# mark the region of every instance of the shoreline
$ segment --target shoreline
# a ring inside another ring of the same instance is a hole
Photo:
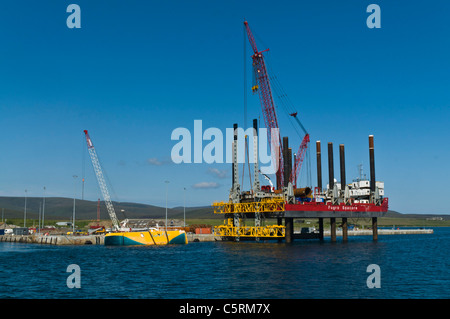
[[[0,242],[21,243],[43,244],[58,245],[104,245],[104,235],[73,236],[67,235],[51,235],[47,236],[29,235],[2,235],[0,238]],[[433,234],[434,230],[430,228],[422,229],[386,229],[378,228],[378,235],[399,235],[422,234]],[[187,233],[188,243],[222,241],[221,238],[213,234],[201,234]],[[372,236],[372,230],[366,229],[368,230],[348,230],[348,236]],[[294,233],[296,236],[307,238],[319,233],[312,233],[306,234]],[[330,230],[324,230],[324,237],[330,237]],[[336,230],[336,237],[342,237],[342,230]]]

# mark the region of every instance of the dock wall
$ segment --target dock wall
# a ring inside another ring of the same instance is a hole
[[[421,234],[432,234],[434,229],[378,229],[378,235],[398,235]],[[221,241],[220,237],[213,234],[197,234],[187,233],[189,243],[196,242]],[[348,230],[347,233],[348,236],[372,236],[374,232],[370,229],[365,230]],[[315,239],[319,238],[319,234],[317,233],[302,234],[294,232],[294,239]],[[344,236],[342,230],[337,229],[335,234],[337,238]],[[331,230],[324,230],[324,237],[331,237]]]
[[[61,235],[44,236],[30,235],[2,235],[0,238],[0,242],[28,243],[58,245],[104,245],[104,236],[102,235],[79,236]],[[432,234],[434,229],[378,229],[378,235],[397,235],[420,234]],[[212,234],[201,234],[187,233],[188,241],[189,243],[200,242],[206,242],[221,241],[221,238]],[[347,230],[347,236],[371,236],[374,232],[371,230]],[[316,233],[306,234],[302,234],[294,232],[294,238],[299,239],[318,238]],[[330,230],[324,230],[323,237],[330,237],[331,234]],[[343,236],[342,230],[336,230],[336,236]]]
[[[42,244],[61,245],[99,245],[104,245],[104,236],[100,235],[79,236],[61,235],[40,236],[38,235],[4,235],[0,237],[0,242],[5,242],[28,243]]]
[[[431,234],[433,233],[433,229],[378,229],[378,234],[381,235],[398,235],[419,234]],[[348,236],[371,236],[374,232],[370,229],[366,230],[348,230],[347,232]],[[324,236],[329,237],[332,233],[328,230],[324,230]],[[342,230],[336,230],[336,236],[343,236],[343,234]]]

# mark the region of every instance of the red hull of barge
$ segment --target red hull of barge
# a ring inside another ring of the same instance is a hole
[[[380,207],[372,203],[354,203],[350,205],[346,205],[342,203],[338,205],[333,205],[329,203],[319,202],[306,202],[299,204],[285,204],[285,211],[305,211],[338,212],[388,212],[388,198],[384,198]]]

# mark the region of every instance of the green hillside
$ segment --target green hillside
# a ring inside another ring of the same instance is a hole
[[[146,204],[122,202],[113,202],[116,213],[119,220],[127,218],[150,218],[157,219],[165,217],[165,208]],[[385,222],[398,225],[406,223],[410,224],[423,223],[427,224],[446,225],[450,222],[450,215],[422,214],[404,214],[394,211],[388,211],[385,217],[382,218]],[[71,220],[73,212],[73,199],[56,197],[47,197],[45,207],[45,220]],[[4,219],[23,219],[24,215],[24,207],[25,201],[24,197],[0,197],[0,209],[4,207]],[[219,214],[214,214],[212,206],[206,206],[202,207],[186,207],[186,219],[194,220],[216,220],[220,223],[224,216]],[[76,220],[93,220],[97,219],[97,201],[80,200],[76,198]],[[32,197],[27,197],[27,219],[38,219],[39,206],[42,204],[42,198]],[[183,207],[168,208],[168,218],[183,219]],[[100,219],[109,221],[109,217],[104,202],[100,202]],[[440,219],[436,221],[429,221],[434,218]],[[380,220],[379,225],[384,224]]]
[[[126,218],[165,218],[165,208],[161,207],[137,203],[117,202],[113,202],[117,216],[120,220]],[[73,199],[68,198],[50,197],[45,198],[45,219],[71,220],[73,212]],[[4,218],[23,218],[24,214],[25,201],[25,197],[0,197],[0,208],[4,208]],[[75,206],[77,219],[92,220],[97,219],[97,201],[80,200],[76,199]],[[186,207],[186,218],[215,218],[212,207]],[[42,203],[42,198],[32,197],[27,197],[27,219],[38,219],[39,207]],[[183,207],[168,208],[168,215],[171,218],[183,218]],[[100,219],[110,219],[104,202],[100,202]]]

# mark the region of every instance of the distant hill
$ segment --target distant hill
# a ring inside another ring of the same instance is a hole
[[[165,218],[165,207],[137,203],[119,202],[113,202],[115,211],[119,220],[126,218]],[[45,219],[71,220],[73,213],[73,199],[56,197],[45,197]],[[0,197],[0,208],[4,208],[4,216],[6,219],[11,218],[23,218],[24,212],[25,201],[24,197]],[[97,218],[97,201],[92,201],[76,199],[76,219],[93,220]],[[186,218],[222,218],[214,215],[212,207],[186,207]],[[27,219],[38,219],[39,207],[42,203],[42,198],[32,197],[27,197]],[[168,214],[169,218],[183,218],[183,207],[168,208]],[[100,203],[100,219],[109,219],[105,204],[102,200]]]
[[[422,219],[431,218],[440,217],[444,220],[450,220],[450,215],[446,214],[405,214],[394,211],[388,210],[386,217],[399,218],[418,218]]]
[[[213,208],[210,206],[202,206],[198,207],[186,207],[186,218],[194,218],[198,219],[207,218],[209,219],[214,218],[223,219],[223,216],[218,215],[213,213]],[[171,211],[177,212],[181,218],[183,215],[183,207],[176,207],[171,209],[173,210]]]

